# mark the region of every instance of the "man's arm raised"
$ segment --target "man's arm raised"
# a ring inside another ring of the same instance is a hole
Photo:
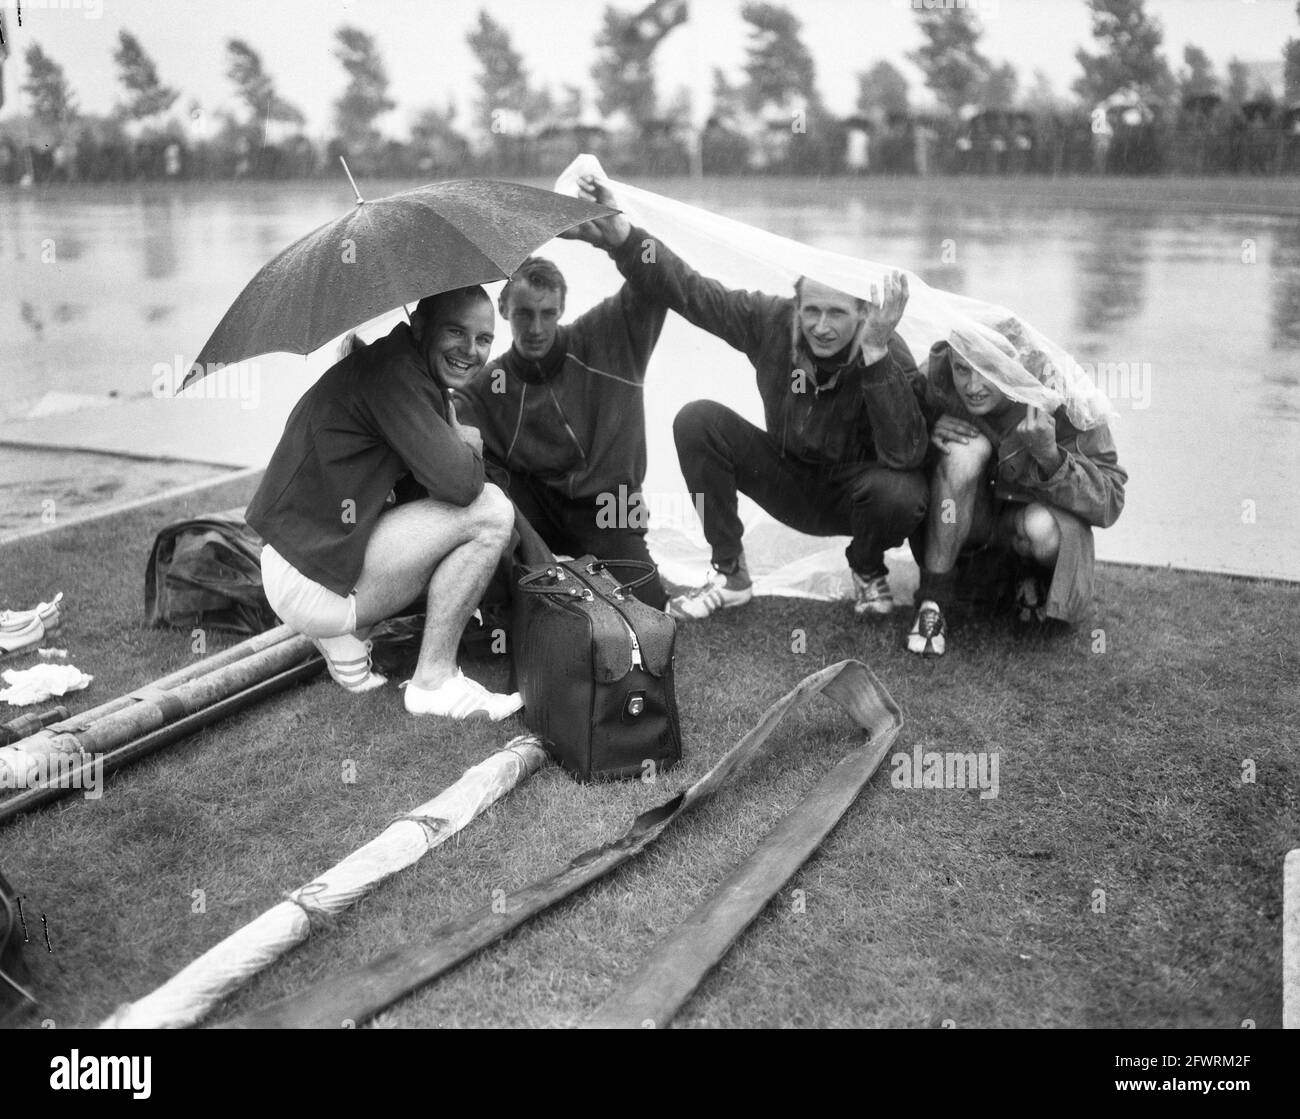
[[[694,325],[716,335],[752,359],[766,342],[775,310],[790,301],[763,293],[732,289],[693,270],[661,241],[633,226],[624,215],[620,214],[585,224],[563,235],[586,241],[609,252],[617,267],[637,293],[647,300],[675,311]],[[588,199],[611,207],[618,202],[606,184],[589,175],[579,179],[579,187]]]

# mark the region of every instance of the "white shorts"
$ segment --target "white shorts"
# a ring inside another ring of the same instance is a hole
[[[341,596],[305,576],[267,544],[263,548],[261,562],[264,589],[271,607],[280,618],[295,631],[316,638],[335,637],[353,633],[357,627],[357,608],[355,592]]]

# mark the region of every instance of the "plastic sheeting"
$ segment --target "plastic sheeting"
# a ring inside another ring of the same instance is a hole
[[[966,338],[965,350],[978,350],[973,364],[1012,398],[1053,410],[1063,402],[1076,426],[1091,427],[1114,416],[1110,402],[1063,349],[1007,308],[934,288],[909,269],[819,249],[607,177],[594,157],[584,155],[575,160],[557,179],[556,190],[575,193],[579,175],[593,173],[609,182],[617,204],[633,222],[659,237],[697,270],[735,288],[792,294],[794,281],[802,274],[867,300],[885,274],[896,269],[908,275],[909,303],[898,329],[920,363],[925,361],[933,342]],[[848,537],[813,538],[794,533],[742,496],[740,507],[746,530],[745,546],[756,593],[827,599],[852,598],[853,589],[843,551]],[[698,583],[708,571],[708,550],[692,512],[684,517],[671,502],[667,517],[651,509],[648,544],[665,575],[676,582]],[[916,578],[909,551],[904,547],[887,554],[897,602],[904,602]],[[708,395],[730,404],[735,400],[732,374],[702,369],[697,395]],[[655,358],[647,384],[647,423],[655,430],[669,422],[661,407],[663,389]],[[569,261],[581,259],[584,272],[598,265],[568,253],[566,242],[549,245],[546,252],[568,269]],[[647,490],[664,482],[663,466],[652,457]],[[703,333],[669,320],[665,340],[679,327],[696,336]],[[701,347],[694,361],[717,351]],[[737,366],[748,364],[737,354]]]

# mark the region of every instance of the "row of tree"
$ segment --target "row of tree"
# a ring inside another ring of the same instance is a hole
[[[1098,51],[1079,50],[1075,103],[1057,96],[1041,70],[1023,92],[1013,65],[986,57],[978,18],[972,8],[917,8],[922,45],[909,55],[941,109],[938,113],[914,113],[907,78],[884,59],[858,76],[857,120],[839,121],[826,108],[817,87],[815,61],[801,38],[801,23],[786,6],[757,0],[741,5],[750,32],[742,81],[734,84],[715,68],[710,123],[701,143],[687,128],[693,116],[688,90],[664,99],[655,81],[654,54],[665,38],[688,20],[687,0],[654,0],[633,14],[607,6],[596,40],[595,105],[590,107],[580,86],[564,86],[558,93],[533,81],[507,30],[484,10],[467,38],[479,66],[470,128],[460,128],[455,104],[423,109],[411,121],[409,142],[385,139],[377,121],[396,107],[375,38],[354,26],[337,29],[334,52],[347,80],[334,109],[332,136],[323,147],[305,136],[305,115],[279,93],[256,50],[241,38],[226,42],[226,72],[234,91],[233,105],[209,114],[194,101],[178,113],[179,90],[165,83],[137,36],[122,29],[113,55],[124,97],[108,117],[82,113],[63,68],[35,42],[26,48],[28,116],[0,124],[0,178],[107,178],[162,175],[297,175],[317,172],[342,153],[364,174],[415,174],[467,169],[541,171],[579,146],[601,147],[617,166],[645,173],[685,170],[692,163],[716,170],[842,171],[852,128],[867,130],[882,145],[915,152],[889,170],[942,170],[956,164],[943,156],[986,140],[994,153],[1033,146],[1032,131],[1071,131],[1082,119],[1098,135],[1097,106],[1137,105],[1154,144],[1186,132],[1188,105],[1201,105],[1196,129],[1219,128],[1227,138],[1256,94],[1246,64],[1234,59],[1221,81],[1204,50],[1189,45],[1176,75],[1162,53],[1162,30],[1139,0],[1088,0]],[[1300,107],[1300,38],[1282,47],[1286,103]],[[916,146],[928,137],[937,145],[933,162]],[[1142,169],[1160,166],[1159,152]],[[1202,169],[1232,169],[1230,161]]]

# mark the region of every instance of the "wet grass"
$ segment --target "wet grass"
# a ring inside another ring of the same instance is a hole
[[[849,656],[872,665],[908,718],[895,748],[999,752],[999,796],[982,800],[975,790],[894,788],[889,759],[823,846],[741,938],[676,1019],[679,1026],[1028,1026],[1118,1027],[1280,1025],[1281,860],[1300,834],[1300,768],[1294,747],[1300,587],[1147,569],[1103,567],[1095,621],[1066,635],[1025,634],[1000,619],[966,619],[943,661],[924,662],[903,652],[904,617],[863,627],[844,605],[769,598],[680,632],[677,682],[687,760],[654,784],[576,785],[553,767],[537,775],[443,847],[377,889],[225,1003],[212,1019],[259,1006],[368,960],[567,862],[573,855],[621,833],[633,817],[694,781],[803,675]],[[25,897],[25,912],[47,917],[52,953],[35,932],[27,950],[44,1016],[60,1026],[94,1025],[121,1003],[143,996],[208,948],[431,797],[519,730],[518,724],[465,726],[405,716],[394,687],[355,698],[321,678],[195,736],[112,778],[100,802],[71,798],[0,829],[0,868]],[[566,1026],[582,1021],[754,846],[855,741],[846,718],[822,701],[786,724],[778,753],[631,863],[375,1019],[375,1026]],[[59,642],[96,683],[71,699],[74,710],[97,705],[191,660],[190,634],[142,628],[143,568],[155,531],[182,515],[237,505],[252,492],[248,481],[0,548],[5,606],[24,606],[63,589],[69,610]],[[467,667],[485,683],[504,684],[504,666],[478,662]],[[355,763],[356,783],[344,783],[344,762]]]

